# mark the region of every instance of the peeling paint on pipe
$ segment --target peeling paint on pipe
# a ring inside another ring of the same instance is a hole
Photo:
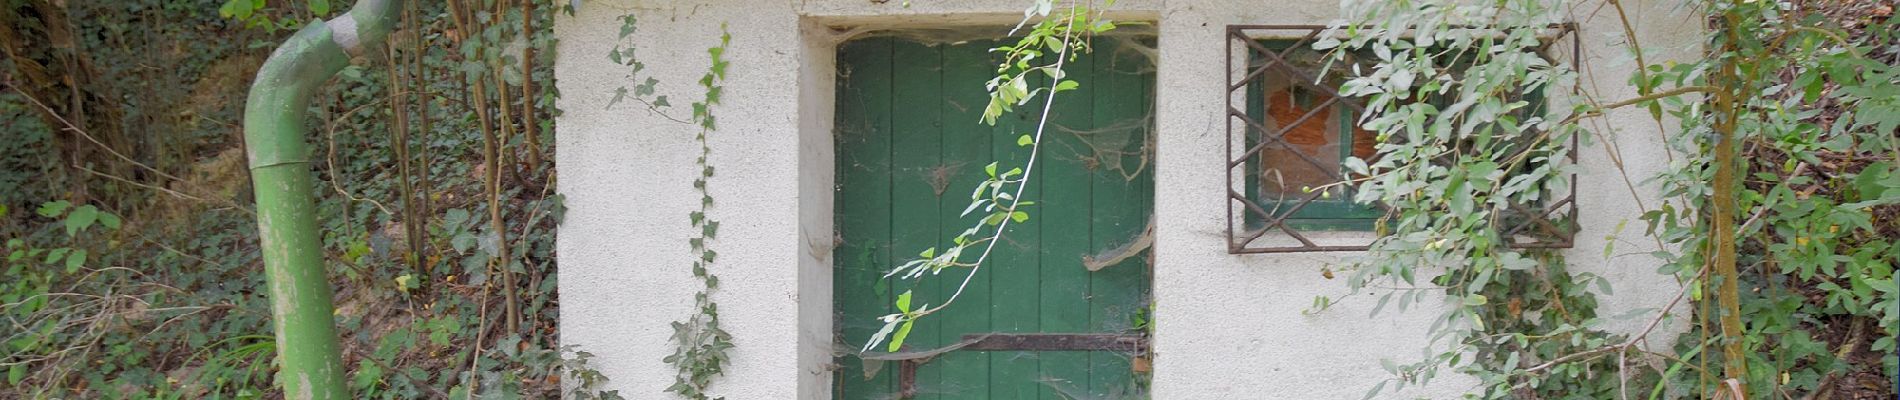
[[[348,13],[328,21],[313,21],[279,46],[259,70],[247,100],[244,118],[246,151],[255,191],[259,231],[270,296],[277,351],[282,363],[276,379],[289,399],[340,399],[349,398],[333,318],[333,293],[322,258],[321,237],[318,231],[304,115],[317,88],[350,63],[349,58],[383,42],[393,27],[402,0],[360,0]]]

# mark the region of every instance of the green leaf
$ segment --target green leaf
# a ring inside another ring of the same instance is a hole
[[[1056,84],[1055,89],[1056,92],[1059,92],[1071,90],[1078,88],[1079,84],[1077,81],[1071,80],[1065,80]]]
[[[83,249],[77,249],[72,251],[66,256],[65,261],[66,272],[70,274],[75,272],[87,261],[88,255],[87,251]]]
[[[900,312],[907,313],[910,311],[910,306],[912,295],[911,291],[908,290],[898,296],[895,304]]]
[[[331,6],[329,0],[307,0],[307,4],[310,11],[317,16],[325,16],[329,14],[331,10]]]
[[[899,315],[887,315],[883,318],[886,322],[879,331],[875,332],[860,351],[863,352],[868,352],[870,348],[874,347],[885,339],[893,330],[901,320]]]
[[[13,386],[17,387],[25,378],[27,371],[25,363],[20,363],[14,365],[9,368],[8,377],[8,386]]]
[[[623,24],[619,32],[619,37],[624,38],[636,32],[637,30],[637,17],[633,14],[628,14],[624,16]]]
[[[1390,381],[1388,380],[1382,380],[1369,390],[1362,399],[1368,400],[1373,398],[1377,396],[1384,388]]]
[[[474,234],[467,232],[461,232],[451,237],[451,246],[458,254],[465,254],[477,244],[477,239]]]
[[[68,248],[55,248],[48,252],[47,257],[42,261],[47,264],[51,264],[59,261],[65,257],[72,249]]]
[[[37,214],[45,217],[54,218],[62,214],[71,206],[70,202],[63,200],[44,203],[36,210]]]
[[[357,368],[355,378],[352,383],[352,388],[360,390],[372,388],[374,385],[382,380],[383,371],[379,364],[373,362],[369,359],[360,359]]]
[[[914,319],[906,319],[902,325],[893,336],[889,344],[888,349],[889,352],[894,352],[898,351],[914,325]]]
[[[996,170],[998,165],[995,161],[985,166],[985,171],[990,178],[996,178],[997,174]]]
[[[1011,213],[1010,218],[1015,222],[1020,223],[1024,222],[1029,219],[1029,214],[1025,212],[1021,211],[1016,211]]]
[[[109,213],[101,212],[98,216],[99,222],[101,225],[109,229],[117,230],[121,227],[122,221],[119,216]],[[0,207],[0,216],[4,216],[3,207]]]
[[[1020,146],[1028,146],[1034,143],[1032,135],[1026,134],[1020,136],[1016,143]]]
[[[1464,298],[1463,304],[1467,306],[1481,306],[1488,303],[1488,299],[1486,296],[1479,294],[1474,294]]]

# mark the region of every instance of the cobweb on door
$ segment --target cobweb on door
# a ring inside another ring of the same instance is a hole
[[[907,355],[879,352],[859,354],[867,333],[883,326],[873,315],[848,315],[839,310],[834,321],[834,383],[841,391],[850,379],[862,382],[890,380],[890,385],[845,394],[850,399],[905,399],[940,394],[964,397],[1014,398],[1009,390],[1025,390],[1032,397],[1076,399],[1146,399],[1150,364],[1144,337],[1135,349],[1080,351],[965,350],[954,343],[930,343],[919,351],[906,344]],[[1126,93],[1147,98],[1138,112],[1118,113],[1115,119],[1092,122],[1051,121],[1046,134],[1062,140],[1047,140],[1043,158],[1084,165],[1089,171],[1132,185],[1153,174],[1156,149],[1154,99],[1155,83],[1151,81],[1140,91]],[[1157,54],[1153,26],[1129,25],[1095,38],[1094,60],[1112,60],[1095,68],[1099,72],[1154,76]],[[1152,266],[1152,220],[1136,220],[1127,238],[1113,238],[1073,255],[1087,271],[1133,268],[1132,260],[1147,260],[1138,267]],[[889,38],[934,46],[990,45],[1007,27],[887,30],[864,28],[832,30],[838,43],[867,38]],[[981,174],[982,163],[946,161],[939,169],[891,171],[892,179],[923,179],[937,195],[951,200],[970,188],[947,183],[958,174]],[[1126,316],[1143,313],[1150,297],[1144,285],[1138,301],[1104,312],[1115,317],[1096,322],[1090,331],[1101,332],[1094,340],[1117,340],[1113,337],[1141,337],[1145,329]],[[878,131],[870,116],[855,120],[837,119],[833,131],[840,143],[863,139],[856,136]],[[990,380],[941,379],[946,365],[966,365],[979,358]],[[853,80],[853,66],[841,61],[837,66],[836,79],[841,83]],[[894,255],[915,253],[918,249],[901,249],[880,243],[874,252]],[[942,85],[984,85],[984,81],[946,82]],[[878,168],[843,162],[837,168]],[[1000,246],[1022,246],[1006,235]],[[837,251],[836,261],[860,256]],[[878,296],[890,296],[888,285],[880,285]],[[945,118],[943,124],[979,123]],[[908,385],[901,382],[906,369],[912,377]],[[997,332],[1001,334],[1035,334],[1034,328],[1026,332]],[[1035,113],[1038,109],[1020,108],[1015,113]],[[845,234],[838,233],[836,245],[843,245]],[[1014,136],[998,136],[990,140],[1014,140]],[[983,106],[975,105],[950,105],[958,109]],[[868,300],[838,298],[839,303]],[[957,306],[985,307],[975,302]]]

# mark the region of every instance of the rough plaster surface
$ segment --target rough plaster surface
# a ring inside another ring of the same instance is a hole
[[[1025,0],[890,1],[846,0],[692,2],[596,0],[557,20],[559,106],[557,162],[569,211],[559,233],[562,342],[596,354],[596,365],[628,398],[660,398],[674,370],[659,360],[671,352],[669,322],[687,317],[698,283],[688,274],[690,225],[686,217],[699,201],[691,188],[696,128],[668,121],[631,105],[605,108],[616,87],[630,85],[624,70],[606,60],[626,12],[640,15],[639,56],[673,103],[682,105],[701,97],[695,82],[706,67],[706,48],[716,43],[720,22],[729,24],[733,38],[718,131],[712,137],[714,217],[723,223],[714,245],[723,288],[716,296],[724,325],[736,337],[733,363],[712,390],[730,399],[828,399],[832,334],[831,259],[833,51],[838,41],[851,33],[894,26],[996,25],[1013,23]],[[1158,220],[1154,285],[1157,323],[1154,397],[1168,399],[1249,398],[1323,399],[1357,398],[1385,375],[1378,360],[1412,361],[1418,358],[1430,310],[1366,316],[1374,301],[1350,299],[1323,314],[1301,315],[1316,295],[1343,295],[1344,282],[1323,279],[1320,269],[1345,257],[1339,254],[1227,255],[1224,246],[1223,158],[1222,39],[1225,24],[1324,23],[1336,17],[1334,2],[1242,0],[1196,1],[1123,0],[1114,9],[1124,19],[1148,20],[1159,25],[1157,208]],[[1645,206],[1658,204],[1652,190],[1639,184],[1666,165],[1656,124],[1640,111],[1624,110],[1593,121],[1600,140],[1582,150],[1581,203],[1585,227],[1569,257],[1573,270],[1608,276],[1616,295],[1601,297],[1601,316],[1661,306],[1677,291],[1672,279],[1655,274],[1654,242],[1640,236],[1640,209],[1608,154],[1617,151]],[[1577,11],[1588,64],[1584,86],[1609,100],[1633,93],[1623,82],[1630,67],[1615,16],[1587,2]],[[1652,60],[1695,53],[1698,22],[1665,1],[1626,2]],[[1404,397],[1448,398],[1470,390],[1470,380],[1444,376],[1434,385],[1405,392]],[[1647,315],[1615,323],[1618,330],[1634,333],[1646,323]],[[1604,257],[1605,240],[1626,220],[1611,257]],[[1654,336],[1665,347],[1680,325],[1670,322]]]

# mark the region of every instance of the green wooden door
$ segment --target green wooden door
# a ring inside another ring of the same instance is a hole
[[[1014,139],[1034,129],[1034,108],[1025,107],[991,127],[978,122],[987,98],[983,84],[995,73],[990,40],[934,45],[887,37],[855,40],[841,45],[838,56],[836,221],[841,241],[835,253],[835,304],[843,353],[854,353],[881,325],[874,318],[890,313],[895,294],[914,289],[915,304],[942,302],[968,270],[952,269],[919,282],[879,279],[885,272],[927,248],[947,248],[951,238],[977,221],[958,217],[990,162],[1019,167],[1029,154]],[[1150,272],[1146,252],[1092,272],[1084,267],[1085,255],[1103,260],[1135,240],[1148,226],[1153,203],[1152,154],[1153,63],[1135,48],[1152,42],[1101,39],[1094,54],[1069,63],[1068,72],[1082,87],[1059,96],[1025,200],[1037,202],[1027,223],[1014,225],[958,303],[917,323],[905,345],[906,352],[935,349],[985,333],[1117,334],[1139,337],[1146,314]],[[997,351],[955,350],[916,364],[889,362],[867,364],[854,354],[839,357],[835,393],[840,399],[885,399],[905,397],[924,399],[1140,398],[1142,375],[1134,370],[1140,356],[1131,351]]]

